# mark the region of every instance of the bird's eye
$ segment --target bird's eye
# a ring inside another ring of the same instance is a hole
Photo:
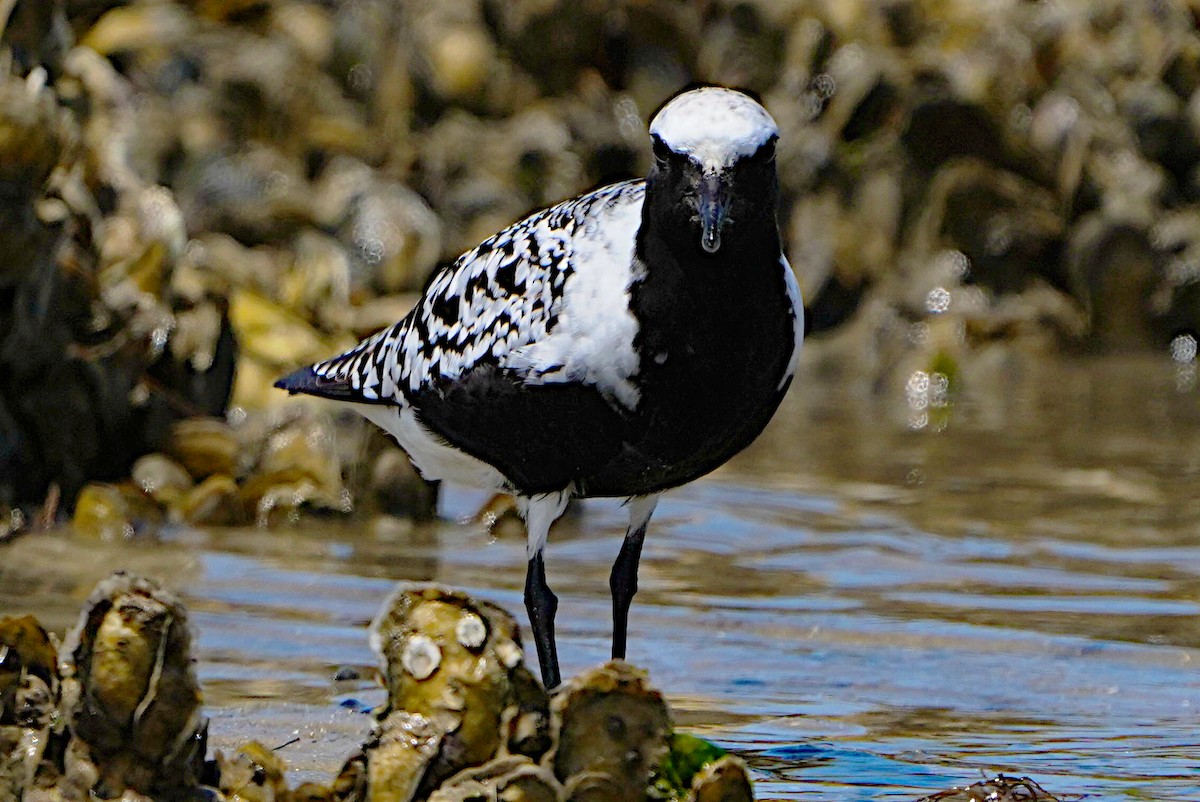
[[[672,151],[658,136],[652,137],[652,146],[654,157],[659,164],[665,165],[668,161]]]
[[[755,153],[753,158],[761,163],[769,163],[775,160],[776,152],[776,138],[772,137]]]

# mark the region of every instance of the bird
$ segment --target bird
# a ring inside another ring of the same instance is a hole
[[[299,369],[275,383],[278,388],[347,403],[394,438],[424,477],[513,495],[527,528],[525,600],[544,686],[554,689],[561,681],[554,630],[558,599],[547,583],[544,552],[551,526],[572,498],[622,498],[628,511],[628,527],[610,575],[613,621],[612,657],[625,659],[629,616],[646,530],[662,493],[712,472],[753,441],[773,416],[794,377],[803,336],[803,308],[799,285],[784,253],[777,221],[779,182],[774,154],[779,128],[764,105],[740,90],[707,85],[678,93],[659,109],[648,126],[654,161],[646,177],[606,186],[535,212],[489,238],[433,274],[415,307],[400,321],[330,359]]]

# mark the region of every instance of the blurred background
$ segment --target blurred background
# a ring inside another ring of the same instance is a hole
[[[647,121],[661,103],[693,81],[753,90],[780,123],[781,229],[807,304],[809,333],[797,382],[767,437],[717,477],[667,498],[650,540],[631,641],[689,724],[750,756],[768,798],[907,798],[993,768],[1033,774],[1048,787],[1109,797],[1194,799],[1200,620],[1200,549],[1196,542],[1200,417],[1195,369],[1200,302],[1200,6],[1188,0],[179,0],[0,0],[0,541],[0,609],[33,609],[63,627],[99,570],[132,564],[177,584],[197,609],[216,740],[238,733],[244,707],[263,702],[267,720],[312,735],[296,765],[324,769],[361,721],[326,712],[362,690],[328,683],[337,665],[371,665],[360,628],[395,578],[445,579],[519,610],[523,551],[502,506],[451,488],[439,500],[380,435],[270,388],[275,377],[333,353],[402,316],[433,269],[533,209],[648,169]],[[606,572],[619,538],[620,513],[599,505],[555,530],[550,584],[563,587],[567,672],[606,656]],[[72,518],[73,528],[17,537],[17,533]]]
[[[855,329],[860,340],[834,359],[886,385],[911,378],[913,364],[934,376],[933,392],[951,391],[974,350],[993,342],[1054,352],[1157,350],[1191,361],[1200,319],[1200,46],[1194,6],[1184,1],[800,0],[793,2],[604,2],[167,0],[4,0],[0,252],[0,504],[40,504],[54,483],[68,505],[88,479],[125,477],[137,455],[163,447],[172,419],[281,404],[270,380],[399,318],[433,269],[527,212],[598,185],[643,174],[648,165],[646,121],[666,98],[697,80],[758,92],[781,125],[782,229],[808,305],[813,334]]]

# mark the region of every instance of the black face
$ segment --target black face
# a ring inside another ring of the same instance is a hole
[[[775,163],[775,144],[777,137],[773,136],[752,155],[739,157],[730,166],[709,173],[689,155],[676,152],[658,137],[652,136],[655,163],[647,180],[647,202],[671,221],[671,230],[659,234],[673,240],[684,235],[704,256],[717,257],[747,237],[763,235],[764,228],[776,233],[775,211],[778,198],[778,178]]]

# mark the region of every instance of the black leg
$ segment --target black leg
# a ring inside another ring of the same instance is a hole
[[[650,496],[629,499],[629,524],[624,541],[610,576],[610,586],[613,602],[613,638],[612,655],[614,659],[625,659],[626,653],[628,614],[632,600],[638,589],[637,581],[638,569],[647,526],[659,499],[657,494]]]
[[[543,683],[548,690],[558,686],[561,680],[556,650],[554,631],[554,621],[558,600],[547,584],[542,551],[537,551],[528,564],[525,591],[525,601],[535,641]]]
[[[626,536],[617,559],[614,563],[610,577],[610,586],[613,603],[613,634],[612,655],[613,659],[625,659],[626,653],[628,614],[632,600],[637,591],[637,574],[646,528],[644,524]]]

